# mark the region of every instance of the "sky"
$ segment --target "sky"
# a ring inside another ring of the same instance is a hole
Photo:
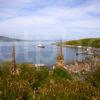
[[[15,38],[26,39],[66,39],[66,40],[83,38],[100,37],[100,0],[0,0],[0,36],[6,36]]]

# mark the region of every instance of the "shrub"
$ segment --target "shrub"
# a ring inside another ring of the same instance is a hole
[[[63,68],[57,67],[59,68],[55,68],[53,72],[53,77],[56,79],[63,79],[61,78],[72,80],[72,76],[68,73],[68,71]]]

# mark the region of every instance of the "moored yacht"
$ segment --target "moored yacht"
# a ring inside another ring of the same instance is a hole
[[[37,47],[41,48],[45,48],[45,46],[41,44],[38,44]]]

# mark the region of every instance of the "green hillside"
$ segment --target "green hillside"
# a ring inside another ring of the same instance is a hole
[[[79,46],[79,45],[84,46],[91,46],[96,48],[100,48],[100,38],[90,38],[86,39],[82,39],[78,40],[66,41],[61,44],[66,45],[68,45]]]

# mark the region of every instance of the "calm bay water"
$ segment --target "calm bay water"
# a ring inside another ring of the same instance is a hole
[[[17,63],[27,63],[38,64],[42,64],[51,65],[56,64],[56,62],[58,51],[58,47],[54,45],[51,44],[55,42],[53,41],[34,41],[32,42],[18,42],[14,43],[16,44],[16,59]],[[11,60],[12,56],[11,53],[12,55],[12,47],[13,43],[11,42],[0,42],[0,62],[2,62],[6,61]],[[76,53],[76,49],[71,48],[63,47],[63,56],[64,54],[65,63],[68,63],[69,62],[77,59]],[[46,46],[44,47],[46,48],[39,48],[36,46],[40,43]]]

